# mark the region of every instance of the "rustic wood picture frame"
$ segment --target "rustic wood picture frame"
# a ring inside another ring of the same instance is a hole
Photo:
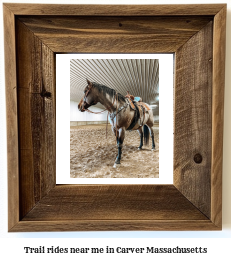
[[[8,198],[8,228],[11,232],[34,231],[146,230],[222,230],[222,199],[221,195],[222,177],[223,110],[224,88],[226,11],[226,4],[192,5],[153,5],[149,6],[129,5],[99,5],[3,4],[4,14],[5,68],[7,114]],[[174,151],[174,185],[56,185],[55,176],[56,162],[55,107],[55,53],[175,53],[175,68]]]

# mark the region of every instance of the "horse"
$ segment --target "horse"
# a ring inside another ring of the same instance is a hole
[[[121,157],[122,153],[122,148],[126,130],[138,130],[140,137],[140,144],[138,148],[140,151],[143,146],[143,139],[146,146],[149,140],[149,132],[152,139],[152,150],[155,150],[154,133],[154,119],[152,111],[148,104],[141,102],[135,102],[128,98],[127,99],[127,94],[125,97],[113,89],[103,85],[87,80],[87,85],[84,90],[84,96],[80,101],[78,105],[78,109],[82,112],[87,111],[91,112],[88,108],[93,105],[100,103],[105,107],[104,111],[108,111],[111,128],[115,135],[118,149],[118,153],[114,165],[114,167],[120,166]]]

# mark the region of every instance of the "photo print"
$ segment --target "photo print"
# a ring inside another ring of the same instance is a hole
[[[69,180],[76,180],[77,184],[86,180],[94,183],[97,178],[102,181],[114,183],[115,179],[127,183],[129,179],[131,183],[138,182],[142,179],[147,181],[160,179],[160,159],[161,143],[160,139],[161,107],[161,84],[160,69],[161,61],[160,57],[139,57],[139,55],[123,55],[118,59],[118,55],[97,55],[78,55],[69,58],[69,114],[69,165]],[[173,93],[173,70],[169,76],[171,84],[165,87],[165,95],[172,99]],[[168,148],[172,149],[173,133],[171,126],[171,141]],[[173,114],[173,107],[169,109],[165,108],[169,114]],[[167,61],[173,68],[173,57]],[[163,119],[163,128],[165,123],[169,119]],[[171,121],[170,125],[174,124],[171,116]],[[57,97],[59,92],[57,86]]]

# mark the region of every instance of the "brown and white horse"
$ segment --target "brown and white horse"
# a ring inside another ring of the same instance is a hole
[[[122,152],[122,147],[125,136],[125,130],[137,130],[140,135],[140,145],[137,149],[142,149],[143,143],[143,137],[145,142],[145,146],[148,142],[149,136],[149,131],[152,139],[152,150],[156,149],[155,148],[154,135],[154,119],[152,111],[148,104],[144,103],[140,104],[135,102],[133,103],[128,99],[113,89],[87,80],[87,85],[84,91],[84,95],[79,104],[78,103],[78,108],[81,112],[88,111],[89,107],[98,103],[98,102],[102,104],[109,113],[109,121],[117,140],[118,153],[117,157],[115,161],[114,167],[118,166],[120,163]],[[144,131],[142,130],[142,126],[144,126]],[[138,107],[142,107],[141,111]]]

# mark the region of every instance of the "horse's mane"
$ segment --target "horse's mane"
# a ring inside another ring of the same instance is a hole
[[[99,91],[100,92],[104,94],[106,96],[107,93],[111,98],[114,98],[116,93],[116,91],[113,89],[103,85],[93,82],[94,83],[92,83],[94,87],[96,87]],[[118,95],[118,101],[124,102],[126,101],[124,96],[122,94],[118,93],[117,93]]]

